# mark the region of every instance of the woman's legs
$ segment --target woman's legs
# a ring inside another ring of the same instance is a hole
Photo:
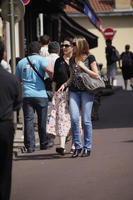
[[[133,89],[133,78],[130,78],[130,84],[132,91]]]
[[[82,114],[82,124],[84,132],[84,148],[90,150],[91,150],[92,144],[92,126],[91,115],[94,98],[94,95],[88,94],[88,92],[82,92],[81,98]]]
[[[60,147],[64,149],[65,149],[66,136],[60,136],[59,139]]]
[[[80,107],[81,96],[81,92],[71,92],[70,90],[70,96],[69,105],[70,111],[71,121],[72,133],[75,145],[76,150],[77,149],[81,149],[82,148],[82,144],[81,140],[80,131],[79,119]]]
[[[125,91],[126,89],[127,91],[128,81],[129,80],[124,80]]]
[[[56,148],[56,152],[60,154],[60,155],[64,155],[65,151],[65,148],[66,136],[61,136],[60,135],[59,140],[60,147],[58,147]]]

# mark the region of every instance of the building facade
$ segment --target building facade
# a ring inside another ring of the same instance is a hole
[[[112,41],[112,44],[119,50],[120,54],[124,49],[125,44],[130,44],[132,52],[133,50],[133,41],[132,37],[133,33],[133,11],[132,4],[133,6],[133,1],[129,0],[94,0],[96,1],[91,0],[89,1],[94,10],[97,14],[101,21],[102,26],[103,30],[109,27],[113,28],[116,32],[114,37]],[[66,10],[69,14],[77,23],[82,24],[82,26],[98,36],[99,37],[98,42],[98,47],[95,48],[90,51],[96,56],[98,63],[103,63],[103,67],[106,68],[105,49],[105,39],[102,33],[93,26],[89,20],[87,16],[82,15],[74,10],[67,7]]]

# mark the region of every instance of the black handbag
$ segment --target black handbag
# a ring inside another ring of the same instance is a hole
[[[49,78],[43,79],[43,78],[36,69],[28,57],[27,58],[27,59],[29,63],[32,68],[40,78],[43,82],[45,86],[47,94],[49,101],[53,100],[52,99],[52,80]]]

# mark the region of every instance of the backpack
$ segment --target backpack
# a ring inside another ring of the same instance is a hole
[[[133,58],[131,52],[124,52],[122,55],[122,65],[127,66],[132,66],[133,64]]]
[[[120,55],[117,49],[115,48],[113,48],[111,59],[112,62],[115,62],[120,60]]]

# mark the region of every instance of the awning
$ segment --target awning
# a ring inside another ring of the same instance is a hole
[[[39,13],[43,13],[44,33],[45,34],[49,34],[52,40],[62,41],[64,37],[68,36],[72,36],[73,37],[77,35],[81,35],[85,37],[87,40],[90,46],[90,48],[94,48],[98,46],[98,37],[91,33],[86,29],[80,25],[70,17],[64,12],[64,6],[70,3],[71,1],[72,6],[77,6],[76,8],[82,12],[83,12],[83,6],[84,0],[71,0],[73,1],[65,0],[32,0],[27,6],[25,6],[26,10],[25,15],[25,33],[26,43],[27,45],[32,41],[37,39],[39,31],[38,32],[37,27],[40,25],[37,25],[37,20]]]
[[[61,31],[61,41],[64,37],[69,36],[73,37],[77,35],[81,35],[81,36],[85,37],[89,44],[90,49],[91,48],[94,48],[98,46],[98,37],[93,34],[92,33],[88,31],[76,22],[71,18],[69,17],[64,13],[63,12],[60,16],[61,24],[62,22]]]

